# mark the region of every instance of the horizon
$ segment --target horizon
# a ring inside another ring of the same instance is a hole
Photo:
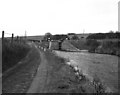
[[[86,0],[82,1],[76,0],[60,0],[62,1],[54,0],[43,0],[45,1],[39,0],[22,0],[18,1],[14,0],[3,0],[5,1],[0,1],[0,10],[2,15],[0,15],[0,27],[1,25],[0,32],[0,38],[3,30],[7,33],[5,36],[8,36],[13,33],[17,36],[24,36],[26,30],[26,35],[28,36],[43,35],[48,32],[49,32],[54,35],[57,34],[61,34],[74,33],[78,34],[89,33],[107,33],[112,30],[113,32],[118,31],[118,4],[119,0]]]

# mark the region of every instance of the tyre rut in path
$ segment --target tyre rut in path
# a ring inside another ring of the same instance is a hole
[[[33,81],[30,88],[27,93],[43,93],[44,91],[47,79],[47,68],[46,63],[47,65],[47,60],[46,60],[43,52],[39,50],[40,55],[41,59],[41,63],[38,68],[36,76]]]

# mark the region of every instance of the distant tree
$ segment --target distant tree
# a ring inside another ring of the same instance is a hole
[[[75,40],[79,40],[79,37],[76,35],[75,35],[70,39]]]
[[[52,35],[49,31],[48,33],[45,33],[44,40],[48,41],[49,40],[52,38]]]
[[[70,38],[66,35],[62,35],[64,34],[60,35],[53,35],[52,39],[55,40],[65,40],[67,37],[68,39]]]
[[[110,32],[109,30],[109,33],[113,33],[115,32],[111,30]]]
[[[120,31],[116,31],[116,33],[120,33]]]
[[[86,44],[86,45],[90,47],[89,50],[90,52],[94,52],[95,50],[100,44],[97,40],[89,39],[87,39]]]
[[[74,33],[68,33],[68,35],[77,35]]]
[[[117,39],[120,39],[120,32],[116,32],[115,34]]]

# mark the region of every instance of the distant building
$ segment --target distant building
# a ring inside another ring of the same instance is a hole
[[[120,0],[118,3],[118,30],[120,33]]]

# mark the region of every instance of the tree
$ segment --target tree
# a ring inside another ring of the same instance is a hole
[[[114,31],[110,30],[109,33],[114,33]]]
[[[52,38],[52,34],[50,32],[46,32],[48,33],[45,33],[44,40],[48,41],[49,40]]]
[[[79,40],[78,36],[76,35],[75,35],[70,39],[75,40]]]

